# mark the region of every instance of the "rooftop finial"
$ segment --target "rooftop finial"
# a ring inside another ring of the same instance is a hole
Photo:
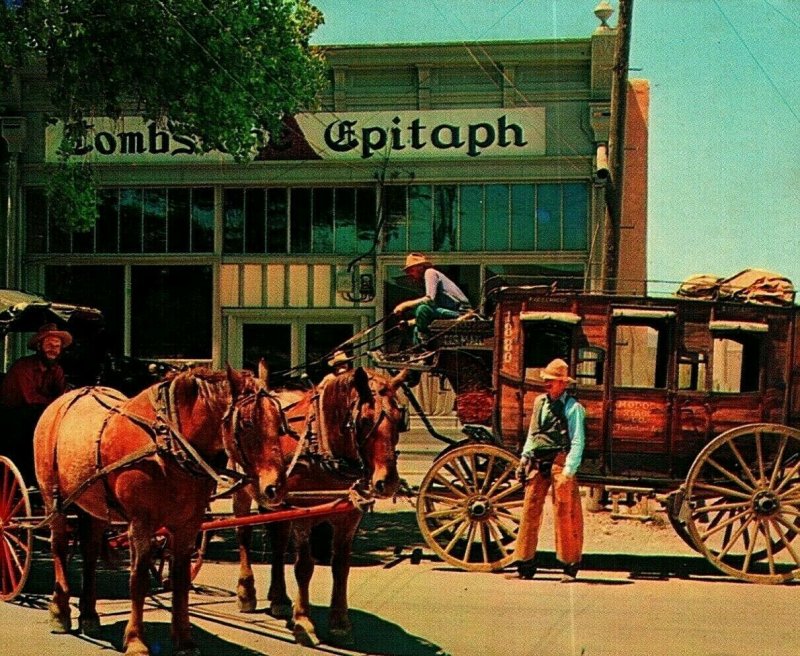
[[[614,12],[614,10],[607,0],[601,0],[595,8],[594,13],[601,22],[600,26],[598,27],[598,31],[611,29],[606,22]]]

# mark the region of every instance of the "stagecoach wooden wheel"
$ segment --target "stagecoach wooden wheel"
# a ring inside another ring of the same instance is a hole
[[[791,544],[798,532],[800,516],[800,431],[782,425],[766,424],[750,424],[726,431],[709,443],[698,455],[687,477],[684,516],[687,531],[694,547],[719,569],[732,576],[755,583],[781,583],[800,577],[800,545]]]
[[[12,461],[0,455],[0,600],[12,601],[23,589],[29,574],[32,558],[33,531],[31,527],[26,527],[19,520],[31,517],[31,506],[27,489],[19,471]]]
[[[430,548],[447,563],[470,571],[496,571],[511,563],[518,530],[523,499],[523,487],[515,480],[514,473],[519,460],[514,454],[500,447],[489,444],[466,444],[447,451],[435,461],[421,483],[417,503],[417,520],[424,539]]]

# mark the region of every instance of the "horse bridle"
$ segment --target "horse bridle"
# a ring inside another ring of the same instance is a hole
[[[225,439],[223,439],[223,446],[229,458],[240,463],[245,470],[252,470],[251,463],[242,446],[240,433],[243,421],[248,429],[253,426],[252,420],[244,419],[240,421],[241,408],[247,404],[252,404],[254,408],[260,399],[266,398],[274,405],[278,412],[281,424],[281,431],[285,433],[286,429],[286,418],[278,400],[275,395],[266,388],[262,387],[232,402],[222,418],[223,424],[230,421],[230,432],[234,453],[229,450]],[[236,487],[253,481],[253,476],[237,472],[240,482],[236,483]]]

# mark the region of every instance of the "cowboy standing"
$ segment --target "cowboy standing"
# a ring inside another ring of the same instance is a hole
[[[414,308],[415,318],[414,336],[416,344],[429,339],[429,327],[434,319],[455,319],[471,310],[471,303],[462,290],[446,275],[434,268],[429,258],[421,253],[409,253],[403,270],[415,283],[424,283],[425,295],[399,303],[393,310],[393,314],[399,315]]]
[[[576,381],[569,376],[567,363],[561,359],[555,359],[542,370],[541,377],[545,382],[547,392],[535,398],[530,426],[516,476],[526,487],[515,553],[519,578],[530,579],[536,574],[535,557],[545,498],[552,487],[556,556],[563,565],[563,582],[575,581],[580,565],[583,543],[583,517],[578,485],[575,475],[581,463],[585,441],[585,409],[575,398],[566,394],[567,385]]]
[[[37,351],[33,355],[22,357],[13,364],[6,374],[0,387],[0,405],[5,411],[8,428],[4,442],[3,449],[19,467],[26,481],[33,480],[33,466],[32,438],[36,423],[47,405],[64,392],[66,387],[64,370],[58,362],[63,349],[72,344],[72,337],[69,332],[58,330],[55,324],[49,323],[42,326],[28,342],[28,348]]]

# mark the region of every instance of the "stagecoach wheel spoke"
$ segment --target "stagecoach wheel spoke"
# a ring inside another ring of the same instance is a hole
[[[31,518],[30,500],[27,489],[19,471],[12,461],[0,455],[0,479],[3,483],[0,487],[0,600],[10,601],[17,597],[24,587],[30,571],[32,555],[33,530],[29,527],[25,527],[23,520]]]
[[[512,477],[518,461],[512,453],[498,446],[489,444],[465,444],[451,449],[435,461],[421,483],[417,504],[417,519],[423,537],[430,548],[446,562],[460,568],[475,571],[493,571],[502,568],[511,561],[518,528],[523,494],[522,486]]]
[[[693,547],[724,573],[747,581],[759,583],[781,583],[800,577],[800,558],[791,543],[800,531],[800,499],[797,495],[800,485],[796,477],[800,468],[800,431],[782,425],[754,424],[735,428],[720,435],[709,443],[698,455],[689,472],[686,484],[686,501],[691,510],[686,520],[686,531]]]

